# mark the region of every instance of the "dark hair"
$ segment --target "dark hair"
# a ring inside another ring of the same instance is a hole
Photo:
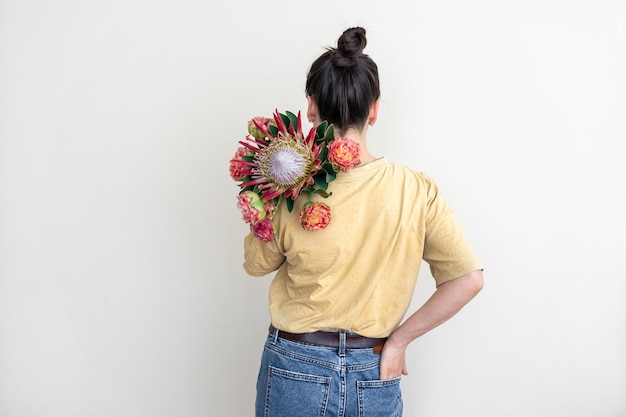
[[[307,76],[305,91],[307,95],[312,97],[316,104],[321,119],[333,124],[340,131],[344,131],[351,127],[361,129],[367,121],[372,103],[379,98],[380,94],[378,68],[375,62],[367,55],[362,52],[367,44],[365,28],[355,27],[345,30],[338,40],[336,48],[328,47],[326,52],[314,61]]]

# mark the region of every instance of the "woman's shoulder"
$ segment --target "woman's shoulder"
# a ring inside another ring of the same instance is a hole
[[[391,161],[387,161],[386,165],[388,170],[395,175],[400,176],[407,178],[411,178],[421,183],[428,184],[435,182],[433,178],[429,175],[423,171],[401,163]]]

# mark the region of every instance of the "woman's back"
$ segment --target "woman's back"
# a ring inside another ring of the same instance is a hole
[[[324,200],[332,209],[332,221],[324,230],[310,231],[302,229],[297,215],[281,206],[274,218],[276,233],[274,241],[267,243],[252,238],[246,241],[244,267],[251,275],[262,275],[280,269],[270,288],[270,312],[274,325],[289,332],[302,333],[325,329],[341,329],[371,337],[384,337],[396,328],[409,306],[422,259],[430,263],[438,284],[458,276],[458,269],[478,267],[478,263],[434,181],[422,174],[382,158],[339,175],[329,186],[332,195]],[[293,211],[297,214],[308,199],[298,199]],[[458,254],[464,254],[464,259],[458,260]]]

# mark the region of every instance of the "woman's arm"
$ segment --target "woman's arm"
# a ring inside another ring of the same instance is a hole
[[[284,261],[285,257],[280,251],[275,238],[270,242],[263,242],[257,238],[250,232],[244,239],[244,261],[243,266],[246,272],[251,276],[260,277],[268,274],[278,269]]]
[[[473,298],[478,294],[483,287],[483,270],[476,270],[440,285],[429,299],[398,328],[392,333],[385,344],[381,354],[380,379],[388,379],[396,377],[402,374],[406,375],[405,353],[408,346],[412,341],[451,318],[458,312]]]

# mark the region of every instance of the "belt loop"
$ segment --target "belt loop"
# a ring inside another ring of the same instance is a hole
[[[339,356],[345,356],[346,344],[346,332],[342,332],[344,331],[340,332],[339,333],[339,348],[338,352]]]
[[[279,330],[276,328],[274,328],[273,335],[272,344],[276,345],[278,337],[279,333]]]

